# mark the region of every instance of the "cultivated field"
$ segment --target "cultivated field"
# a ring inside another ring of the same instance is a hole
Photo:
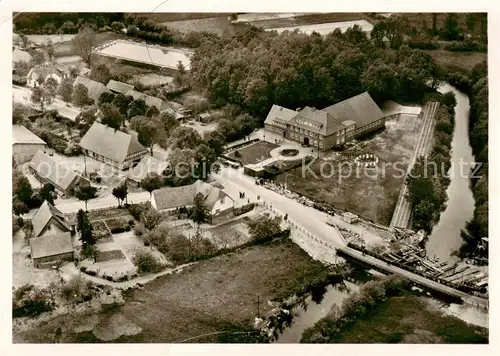
[[[487,59],[487,53],[473,52],[454,52],[442,50],[423,50],[427,53],[433,57],[437,63],[446,69],[452,71],[459,71],[468,74],[470,73],[475,65]]]
[[[227,31],[232,31],[234,27],[229,20],[225,17],[214,17],[210,18],[193,19],[177,21],[169,22],[165,22],[161,24],[167,27],[184,33],[188,33],[193,31],[198,32],[205,32],[214,33],[218,35],[223,35]]]
[[[358,21],[363,20],[371,22],[370,17],[362,13],[316,13],[312,14],[305,14],[301,16],[291,17],[285,17],[262,20],[252,21],[252,25],[266,29],[285,27],[291,27],[308,25],[329,24],[337,23],[338,27],[340,23],[345,22]]]
[[[271,157],[269,153],[272,150],[280,146],[266,141],[259,141],[255,143],[236,150],[226,155],[227,156],[240,162],[244,165],[257,163]],[[238,151],[239,155],[236,153]]]
[[[229,330],[250,330],[257,313],[257,295],[260,301],[260,312],[263,316],[273,308],[266,301],[288,296],[327,271],[320,262],[313,260],[295,244],[287,239],[281,241],[249,248],[230,254],[203,261],[185,268],[182,272],[161,277],[145,285],[144,290],[136,290],[126,304],[112,314],[104,311],[99,314],[82,314],[77,316],[73,314],[57,317],[27,332],[15,333],[17,337],[29,342],[54,342],[55,336],[54,330],[62,326],[63,333],[60,338],[60,342],[100,342],[104,341],[121,342],[177,342],[200,335]],[[220,337],[228,335],[209,335],[192,340],[194,342],[212,342],[221,341]],[[88,319],[94,319],[93,325],[88,325]],[[83,324],[78,329],[75,324]]]
[[[414,116],[402,115],[397,118],[388,120],[384,131],[377,133],[372,137],[361,141],[353,147],[345,150],[341,153],[333,153],[323,159],[317,159],[309,166],[315,175],[300,167],[277,176],[275,180],[280,183],[287,183],[288,188],[300,194],[332,205],[337,208],[344,209],[360,215],[364,218],[383,224],[389,224],[393,209],[396,203],[405,172],[412,155],[419,136],[421,121]],[[362,154],[374,154],[380,159],[376,169],[359,167],[353,162],[354,158]],[[320,172],[323,165],[323,176]]]

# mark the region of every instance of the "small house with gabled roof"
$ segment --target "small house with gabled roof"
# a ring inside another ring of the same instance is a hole
[[[111,128],[95,121],[81,140],[79,144],[84,154],[90,157],[103,162],[120,169],[128,169],[148,154],[148,150],[141,145],[135,136],[125,132]]]

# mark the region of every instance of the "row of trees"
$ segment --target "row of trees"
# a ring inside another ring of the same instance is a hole
[[[378,48],[369,42],[364,32],[355,25],[346,35],[337,30],[324,38],[317,34],[307,35],[296,32],[277,34],[250,28],[234,36],[207,41],[198,48],[192,59],[191,69],[195,85],[205,91],[216,105],[234,104],[243,108],[253,116],[264,117],[272,105],[276,104],[291,108],[303,107],[307,105],[321,108],[356,95],[366,90],[377,100],[394,99],[401,101],[412,100],[419,101],[428,89],[428,82],[435,86],[439,77],[438,67],[431,56],[417,50],[406,49],[398,51]]]
[[[479,257],[484,259],[488,259],[488,251],[487,244],[483,243],[482,238],[488,237],[488,130],[488,75],[487,62],[485,61],[475,66],[472,72],[470,80],[473,85],[470,91],[470,139],[472,148],[478,165],[471,176],[471,185],[475,201],[475,207],[473,219],[467,224],[466,229],[462,231],[462,238],[464,242],[460,250],[460,255],[464,257]]]
[[[418,230],[422,229],[430,234],[434,225],[439,219],[440,213],[445,207],[447,197],[446,190],[450,181],[448,174],[451,165],[450,161],[451,155],[451,145],[454,121],[454,108],[456,104],[456,100],[453,92],[449,92],[443,95],[435,95],[442,105],[436,115],[436,124],[434,132],[434,142],[431,152],[427,158],[419,157],[412,169],[411,174],[407,179],[409,189],[410,199],[413,207],[412,214],[412,225],[413,229]]]

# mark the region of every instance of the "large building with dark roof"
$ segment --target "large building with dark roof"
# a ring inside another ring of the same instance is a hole
[[[84,154],[95,159],[121,169],[128,169],[148,154],[148,150],[141,145],[135,136],[109,127],[97,122],[93,124],[81,140],[79,144]]]
[[[383,113],[367,92],[358,95],[328,107],[320,110],[310,107],[306,107],[300,110],[291,110],[274,104],[264,122],[266,130],[280,135],[287,139],[323,150],[339,147],[352,140],[385,126],[385,117]]]

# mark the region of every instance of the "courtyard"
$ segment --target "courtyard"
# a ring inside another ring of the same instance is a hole
[[[243,165],[251,164],[255,164],[264,160],[271,158],[270,152],[275,148],[279,147],[279,145],[266,141],[259,141],[235,150],[227,154],[228,157],[238,161]]]

